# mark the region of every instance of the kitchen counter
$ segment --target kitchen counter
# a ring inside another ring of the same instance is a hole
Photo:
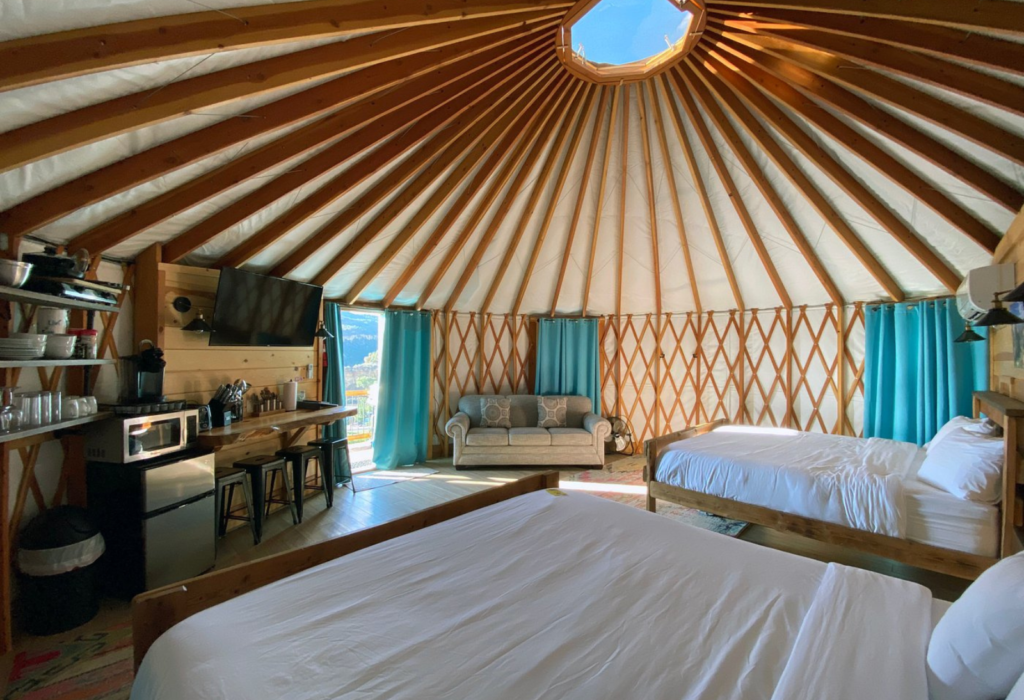
[[[306,411],[299,410],[259,417],[250,417],[230,425],[199,433],[197,440],[199,445],[216,450],[241,441],[257,437],[263,437],[276,433],[290,433],[294,431],[304,431],[311,426],[328,425],[337,421],[357,414],[356,407],[338,406],[330,408]]]

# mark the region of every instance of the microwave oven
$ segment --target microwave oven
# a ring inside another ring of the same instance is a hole
[[[99,423],[90,429],[86,439],[86,455],[89,460],[113,463],[128,464],[166,455],[194,446],[198,432],[198,410],[192,409],[182,411],[139,416],[115,416]]]

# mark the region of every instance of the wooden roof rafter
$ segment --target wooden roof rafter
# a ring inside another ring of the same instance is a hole
[[[751,12],[749,8],[734,7],[726,3],[715,3],[709,10],[709,16],[726,18],[725,24],[732,28],[741,28],[749,21],[775,23],[812,29],[912,50],[916,52],[989,68],[1013,74],[1024,75],[1024,64],[1019,59],[1019,44],[984,34],[935,25],[924,24],[898,19],[816,12],[811,9],[801,10],[774,8],[758,8]]]
[[[361,178],[356,175],[367,171],[371,165],[382,167],[407,151],[436,130],[445,126],[486,95],[492,94],[496,81],[492,65],[502,62],[505,79],[510,79],[515,69],[525,62],[542,60],[538,48],[503,58],[499,51],[478,66],[481,56],[471,57],[473,68],[465,60],[433,72],[385,95],[375,97],[372,103],[380,109],[378,121],[350,134],[302,162],[301,166],[277,177],[193,226],[164,246],[164,261],[177,262],[218,235],[254,215],[266,207],[381,142],[373,136],[382,133],[391,140],[373,153],[373,161],[360,162],[332,178],[320,188],[310,201],[303,200],[301,207],[311,215],[318,209],[307,205],[316,201],[322,208],[373,173],[367,173]],[[285,233],[284,224],[295,226],[303,220],[283,221],[279,217],[259,231],[252,245],[242,243],[253,256],[269,244],[277,232]],[[392,113],[387,109],[396,99],[407,102]]]
[[[514,173],[516,176],[498,207],[474,252],[468,260],[463,273],[449,295],[449,299],[458,297],[468,282],[466,271],[474,271],[483,252],[507,214],[517,193],[540,155],[543,145],[553,133],[559,112],[566,107],[580,87],[579,83],[565,76],[543,108],[542,119],[531,126],[531,133],[525,136],[507,158],[499,175],[491,181],[485,194],[477,203],[472,214],[444,256],[440,258],[426,285],[418,295],[417,308],[423,309],[463,249]],[[434,234],[418,254],[412,264],[408,265],[384,298],[385,305],[390,305],[411,280],[416,271],[422,267],[441,241]]]
[[[676,180],[662,115],[662,107],[660,103],[671,99],[666,87],[667,83],[664,75],[659,80],[655,80],[661,99],[654,112],[654,119],[662,160],[666,164],[665,173],[669,190],[669,197],[677,227],[681,249],[696,313],[701,314],[703,310],[691,254],[689,242],[686,232],[686,225],[681,206],[677,181]]]
[[[397,58],[510,29],[506,19],[499,17],[458,24],[449,31],[440,31],[435,27],[412,28],[393,42],[381,42],[373,35],[304,50],[206,74],[173,80],[159,87],[111,99],[67,112],[0,134],[0,172],[131,131],[233,102],[320,79],[328,78]],[[542,12],[527,19],[550,23],[550,18]]]
[[[833,115],[816,102],[784,81],[779,80],[758,65],[747,64],[743,75],[772,97],[778,100],[844,146],[853,154],[924,204],[988,252],[993,252],[1000,238],[989,226],[922,177],[896,157],[892,155],[855,129]],[[745,61],[757,61],[756,55],[726,40],[716,45]]]
[[[587,90],[584,100],[584,104],[571,139],[543,219],[532,249],[523,277],[519,284],[516,298],[511,311],[512,315],[518,315],[521,306],[549,230],[554,213],[584,131],[588,120],[589,114],[597,88],[595,86]]]
[[[433,49],[428,56],[419,56],[416,67],[410,71],[409,58],[395,58],[360,71],[356,71],[248,111],[245,119],[229,118],[158,145],[50,189],[0,213],[0,228],[12,235],[24,235],[71,213],[262,135],[316,117],[397,85],[405,85],[429,72],[470,57],[487,66],[494,60],[510,60],[510,53],[505,45],[516,40],[524,41],[519,49],[523,51],[535,42],[547,40],[543,32],[529,25]]]
[[[680,68],[690,84],[702,83],[721,100],[725,107],[759,145],[766,156],[770,158],[796,189],[817,212],[873,277],[882,289],[895,301],[901,301],[906,297],[896,282],[849,224],[839,213],[826,195],[820,191],[778,144],[768,131],[744,105],[738,92],[734,91],[732,86],[722,81],[722,76],[712,71],[698,69],[690,62]],[[759,104],[765,111],[763,115],[768,119],[778,119],[772,124],[782,124],[782,112],[766,99],[762,99]]]
[[[536,82],[522,91],[513,91],[492,109],[488,120],[482,121],[452,144],[412,181],[390,201],[384,210],[380,212],[313,276],[314,284],[326,284],[336,275],[402,211],[458,161],[463,159],[445,181],[440,191],[444,195],[432,197],[416,216],[417,220],[430,207],[440,205],[454,187],[471,172],[473,166],[490,145],[488,137],[496,138],[512,125],[517,115],[512,111],[517,105],[523,108],[535,102],[542,92],[540,88],[557,75],[557,69],[553,62],[547,61],[537,68],[537,74],[532,76]],[[471,157],[462,159],[469,152]]]
[[[272,274],[284,276],[313,256],[323,247],[416,173],[422,166],[482,119],[494,106],[485,100],[507,86],[522,87],[544,64],[546,56],[538,54],[529,59],[525,65],[502,71],[498,78],[489,83],[482,83],[463,101],[466,108],[477,106],[451,128],[446,129],[403,161],[382,180],[360,195],[356,201],[330,218],[274,266]],[[295,205],[257,233],[260,245],[269,245],[334,201],[334,190],[326,190]],[[352,167],[348,177],[343,173],[338,176],[346,181],[369,179],[376,171],[373,160]],[[237,255],[245,255],[245,243]],[[415,131],[406,131],[406,136],[415,136]]]
[[[365,32],[369,33],[484,18],[509,16],[511,24],[516,16],[541,10],[556,18],[572,3],[565,0],[474,0],[473,4],[460,0],[392,0],[385,2],[370,0],[308,0],[301,2],[267,4],[157,17],[84,28],[14,40],[0,43],[0,91],[143,63],[292,41],[336,37]]]
[[[660,248],[658,238],[658,229],[654,182],[650,141],[648,111],[656,107],[650,81],[646,81],[642,87],[638,87],[638,102],[642,151],[644,164],[647,200],[647,213],[649,218],[652,267],[652,282],[654,294],[655,314],[659,324],[663,306],[661,276]]]
[[[599,89],[600,97],[595,111],[596,115],[593,129],[591,133],[590,143],[581,176],[572,218],[568,229],[566,242],[563,252],[560,267],[552,297],[550,312],[551,318],[555,315],[559,298],[565,278],[566,271],[571,258],[573,245],[578,228],[595,159],[599,146],[603,120],[609,92],[606,88]]]
[[[772,209],[809,266],[828,294],[834,304],[843,305],[844,300],[834,280],[824,267],[805,235],[778,193],[768,180],[726,116],[702,83],[688,80],[682,72],[676,70],[672,75],[677,94],[684,100],[684,108],[694,95],[704,109],[704,114],[722,136]],[[691,114],[691,107],[687,107],[687,112]]]
[[[394,260],[422,226],[470,175],[479,182],[487,182],[502,163],[508,165],[523,153],[542,121],[541,117],[555,100],[556,86],[565,82],[566,76],[554,72],[540,84],[534,101],[525,105],[520,114],[509,116],[494,126],[464,159],[463,166],[450,176],[417,212],[412,221],[405,224],[344,296],[345,303],[355,303],[377,276]],[[448,208],[441,221],[435,227],[420,252],[426,254],[436,246],[477,195],[475,188],[467,187]],[[489,189],[485,202],[495,196],[500,189],[496,184],[503,179],[499,176]],[[490,153],[487,159],[477,168],[474,164]],[[406,267],[411,271],[420,267],[415,263]],[[505,167],[501,173],[509,173],[512,168]],[[415,260],[423,262],[418,254]]]
[[[814,99],[830,106],[909,149],[956,178],[1015,213],[1024,205],[1024,194],[988,170],[905,122],[876,107],[864,99],[828,79],[777,56],[773,51],[760,56],[759,66]]]
[[[594,269],[606,192],[613,142],[613,138],[622,90],[612,87],[613,94],[609,120],[608,133],[606,138],[597,197],[595,218],[590,243],[590,249],[581,306],[581,317],[587,317],[588,306],[593,278]]]
[[[493,278],[480,309],[480,313],[490,313],[491,305],[518,248],[531,218],[538,205],[552,173],[560,158],[564,145],[574,131],[573,126],[580,118],[587,103],[585,96],[590,90],[586,87],[577,90],[572,103],[563,115],[556,136],[529,197],[518,216],[518,222],[496,273]]]
[[[862,207],[939,280],[952,292],[959,286],[960,276],[923,241],[905,223],[823,148],[812,139],[794,122],[778,109],[765,108],[764,100],[775,107],[759,90],[755,80],[737,69],[727,58],[717,51],[706,53],[704,66],[713,71],[744,96],[745,100],[765,116],[787,140],[820,168],[848,195]]]
[[[686,161],[689,167],[691,177],[700,200],[728,283],[737,309],[744,310],[745,306],[728,253],[717,217],[712,207],[710,198],[688,137],[685,130],[683,119],[674,100],[669,99],[665,101],[667,110],[678,140],[682,146]]]

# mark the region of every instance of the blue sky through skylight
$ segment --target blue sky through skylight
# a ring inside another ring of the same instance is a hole
[[[602,0],[571,27],[572,49],[577,52],[581,43],[585,57],[588,61],[618,65],[644,60],[669,48],[666,38],[673,44],[683,37],[688,29],[691,18],[690,12],[681,12],[670,0]]]

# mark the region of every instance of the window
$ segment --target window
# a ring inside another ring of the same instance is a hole
[[[703,3],[696,0],[583,0],[569,11],[560,29],[558,48],[559,57],[571,72],[593,82],[613,83],[647,78],[678,62],[693,46],[703,30],[705,22]]]

